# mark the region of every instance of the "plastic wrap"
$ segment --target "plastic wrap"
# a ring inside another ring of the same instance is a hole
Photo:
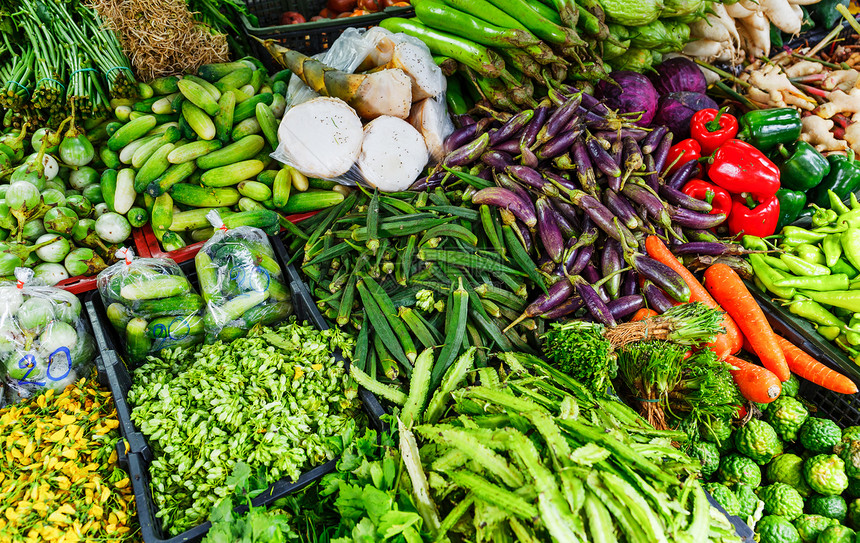
[[[205,305],[204,326],[206,343],[212,343],[218,340],[229,341],[246,335],[248,331],[256,325],[270,326],[283,320],[292,313],[292,307],[289,288],[285,284],[283,273],[265,233],[257,228],[244,226],[226,230],[217,212],[213,210],[206,216],[216,229],[212,238],[205,243],[195,258],[195,265]]]
[[[328,66],[347,73],[366,73],[375,80],[373,98],[363,102],[386,104],[377,109],[373,106],[355,109],[339,98],[321,96],[293,74],[288,87],[286,112],[279,128],[279,144],[272,157],[295,168],[306,176],[331,180],[350,186],[360,184],[386,191],[405,190],[427,166],[441,160],[443,153],[441,142],[454,130],[445,101],[446,80],[427,47],[421,40],[401,33],[394,34],[377,26],[368,30],[352,28],[346,30],[330,49],[313,57]],[[384,143],[375,135],[383,131],[389,136]],[[393,96],[411,97],[402,103]]]
[[[99,273],[97,277],[97,285],[110,322],[122,340],[130,361],[140,363],[150,355],[156,355],[163,349],[197,344],[203,341],[203,300],[177,264],[170,259],[148,258],[134,258],[130,249],[123,249],[116,255],[124,259]]]
[[[33,280],[33,270],[26,268],[16,268],[15,273],[18,282],[0,282],[0,353],[4,362],[6,399],[13,403],[42,392],[49,388],[58,392],[79,379],[88,376],[96,351],[94,339],[87,331],[81,316],[82,305],[75,295],[61,289],[42,285]]]

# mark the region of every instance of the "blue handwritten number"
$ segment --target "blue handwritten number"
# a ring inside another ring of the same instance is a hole
[[[60,381],[68,376],[71,370],[71,355],[68,347],[62,346],[50,354],[47,370],[47,376],[50,381]],[[29,375],[33,372],[36,367],[36,359],[32,353],[28,353],[18,361],[18,365],[19,369],[29,368],[28,372],[19,381],[20,384],[25,385],[45,386],[47,382],[29,381],[27,379]],[[64,374],[59,376],[55,376],[51,375],[51,367],[55,359],[58,354],[64,354],[68,362],[66,370]]]
[[[153,329],[153,333],[157,341],[153,351],[157,352],[168,346],[168,340],[179,341],[186,338],[190,335],[190,327],[186,317],[178,316],[171,321],[167,327],[159,323]],[[177,330],[181,330],[184,328],[185,330],[184,334],[176,334]]]
[[[47,371],[48,379],[55,381],[59,381],[67,377],[71,370],[71,356],[70,352],[68,348],[64,346],[57,348],[50,356]],[[67,362],[67,367],[65,372],[62,376],[55,377],[51,375],[51,367],[55,359],[55,357],[59,352],[65,355]]]
[[[29,368],[29,370],[19,382],[20,384],[25,385],[30,384],[40,386],[44,386],[46,382],[28,381],[26,380],[36,367],[36,359],[32,353],[28,353],[18,361],[18,365],[19,369]]]

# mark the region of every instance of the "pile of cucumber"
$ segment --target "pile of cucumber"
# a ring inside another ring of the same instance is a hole
[[[149,83],[152,95],[138,102],[118,104],[115,110],[117,120],[106,127],[109,138],[99,151],[100,159],[113,173],[102,177],[102,191],[106,204],[118,213],[127,212],[140,198],[149,212],[152,229],[165,251],[177,250],[188,244],[211,238],[213,231],[206,218],[208,211],[216,207],[229,229],[247,224],[274,235],[287,222],[284,216],[326,208],[341,203],[347,190],[333,182],[306,178],[298,172],[275,162],[269,155],[278,144],[277,128],[285,109],[288,71],[283,71],[270,78],[264,68],[248,59],[235,62],[202,66],[196,75],[160,78]]]

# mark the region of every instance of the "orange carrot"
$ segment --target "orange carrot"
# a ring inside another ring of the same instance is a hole
[[[777,336],[777,342],[785,357],[789,367],[795,374],[811,382],[835,392],[846,394],[853,394],[858,392],[858,387],[851,379],[827,367],[784,338]]]
[[[631,319],[631,323],[632,322],[640,321],[658,315],[657,311],[647,308],[642,308],[635,313]]]
[[[791,373],[777,342],[777,338],[758,304],[752,296],[737,273],[725,264],[714,264],[707,269],[704,276],[706,289],[713,297],[729,314],[740,328],[764,366],[775,374],[783,382],[789,379]]]
[[[769,403],[775,400],[781,393],[781,384],[779,378],[766,368],[730,355],[726,358],[726,362],[738,369],[730,370],[734,381],[742,396],[748,400],[759,403]]]
[[[701,302],[712,308],[723,310],[720,306],[690,271],[682,264],[675,257],[659,237],[651,235],[646,240],[646,250],[649,256],[671,268],[681,276],[690,289],[690,302]],[[730,354],[736,353],[741,349],[742,343],[741,333],[737,325],[728,313],[724,313],[722,324],[726,332],[717,336],[713,342],[708,345],[721,359]]]

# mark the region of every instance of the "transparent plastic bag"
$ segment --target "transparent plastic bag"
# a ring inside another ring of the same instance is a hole
[[[202,299],[178,265],[170,259],[148,258],[134,258],[132,250],[124,248],[116,254],[122,260],[102,271],[97,277],[97,285],[110,322],[122,340],[130,361],[136,364],[142,362],[150,355],[157,355],[162,349],[199,344],[203,339]]]
[[[0,282],[0,355],[3,361],[7,401],[14,403],[51,388],[59,392],[80,378],[88,377],[96,351],[94,339],[88,332],[81,316],[82,304],[74,294],[33,280],[34,274],[30,268],[16,268],[15,275],[17,282]]]
[[[327,51],[312,57],[331,67],[347,73],[363,73],[372,69],[375,82],[373,96],[381,102],[393,101],[386,114],[360,117],[359,113],[343,100],[321,96],[293,74],[288,87],[286,112],[278,129],[280,144],[271,157],[295,168],[306,176],[331,180],[350,186],[360,184],[386,191],[404,190],[418,178],[427,165],[437,163],[444,155],[442,143],[454,128],[448,115],[445,99],[446,80],[423,41],[402,33],[394,34],[377,26],[368,30],[352,28],[346,30]],[[411,97],[402,104],[391,96],[402,96],[404,91]]]
[[[249,330],[258,324],[269,326],[283,320],[292,313],[291,297],[282,272],[266,234],[258,228],[243,226],[231,229],[225,227],[217,212],[213,210],[206,216],[215,229],[214,235],[203,246],[195,257],[195,265],[205,305],[204,326],[206,343],[212,343],[218,340],[229,341],[246,335]]]

